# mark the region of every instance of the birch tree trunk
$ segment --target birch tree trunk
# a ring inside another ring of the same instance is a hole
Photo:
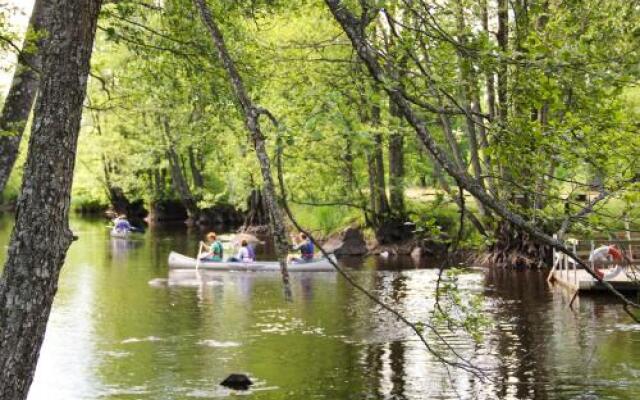
[[[351,135],[347,134],[345,137],[345,146],[343,154],[341,158],[344,165],[343,169],[344,173],[345,181],[345,190],[343,194],[348,197],[351,196],[356,186],[356,181],[354,169],[354,162],[353,145]]]
[[[39,79],[39,72],[36,70],[41,68],[41,54],[42,40],[38,40],[34,52],[23,51],[18,58],[18,64],[14,73],[10,89],[4,103],[0,119],[0,194],[4,192],[5,187],[17,158],[21,139],[38,89]],[[43,28],[46,9],[44,0],[36,0],[34,5],[27,32],[22,48],[27,48],[29,44],[29,35],[32,31],[41,33]]]
[[[487,111],[489,115],[489,119],[492,121],[496,118],[495,103],[495,87],[494,72],[492,68],[485,68],[486,82],[487,106]],[[484,31],[488,36],[491,34],[489,28],[489,18],[487,4],[487,0],[480,0],[480,15],[482,26]]]
[[[508,113],[508,101],[507,97],[508,89],[508,73],[507,62],[502,59],[499,63],[497,78],[497,98],[498,96],[497,114],[498,118],[503,125],[506,124]],[[497,38],[498,44],[503,54],[504,54],[508,51],[509,33],[509,23],[508,0],[498,0],[498,25]]]
[[[59,0],[51,3],[43,20],[43,28],[49,33],[43,45],[40,93],[36,105],[21,193],[17,203],[16,220],[0,285],[0,400],[25,399],[32,381],[52,304],[57,288],[59,274],[72,238],[68,223],[70,196],[83,100],[85,96],[89,64],[101,0]]]
[[[271,172],[270,161],[266,148],[265,139],[260,128],[259,119],[262,110],[255,105],[247,94],[243,81],[227,48],[222,34],[204,0],[193,0],[217,50],[218,57],[228,75],[236,97],[241,106],[245,121],[245,126],[250,133],[253,141],[255,150],[259,163],[263,180],[263,188],[262,192],[269,212],[271,225],[276,243],[276,252],[280,262],[282,276],[286,293],[290,292],[289,279],[286,258],[289,248],[282,212],[277,203],[276,190]]]
[[[373,159],[374,189],[375,208],[378,222],[384,220],[389,213],[389,204],[386,192],[386,187],[384,161],[383,140],[382,134],[378,131],[373,133],[374,142],[372,155]],[[374,131],[379,130],[381,119],[381,107],[377,104],[371,105],[370,122]],[[378,87],[372,88],[376,94],[379,91]],[[366,106],[369,102],[362,103]]]

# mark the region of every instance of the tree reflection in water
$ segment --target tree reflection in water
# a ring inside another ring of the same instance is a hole
[[[69,252],[32,392],[31,400],[102,398],[183,399],[229,395],[216,385],[230,372],[248,372],[256,383],[249,398],[266,399],[330,398],[341,399],[570,399],[592,393],[602,398],[630,399],[640,396],[637,378],[640,374],[640,330],[609,300],[582,297],[571,312],[566,294],[547,288],[544,271],[477,271],[459,275],[460,294],[484,293],[484,313],[492,321],[478,345],[461,332],[450,332],[442,325],[439,332],[462,354],[488,370],[493,381],[481,382],[467,372],[446,368],[429,354],[407,328],[374,305],[333,273],[292,274],[293,302],[284,302],[279,274],[247,274],[229,273],[195,276],[169,274],[165,260],[172,249],[190,255],[199,235],[182,231],[147,231],[139,245],[114,249],[102,223],[75,219],[71,225],[81,236]],[[402,311],[411,321],[430,321],[437,269],[420,269],[393,258],[383,261],[372,259],[354,263],[354,274],[359,282]],[[0,220],[0,238],[6,238],[11,225]],[[447,351],[432,333],[427,336],[437,350]],[[167,278],[166,284],[148,284],[159,278]]]

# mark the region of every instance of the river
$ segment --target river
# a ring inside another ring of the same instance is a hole
[[[483,295],[482,314],[486,319],[478,342],[459,330],[450,333],[443,321],[435,323],[439,334],[463,358],[482,368],[481,376],[453,367],[447,367],[433,357],[412,332],[333,273],[292,274],[293,301],[286,303],[277,273],[222,273],[196,277],[169,275],[166,259],[171,250],[192,253],[199,237],[181,228],[148,231],[143,237],[128,241],[110,238],[103,220],[72,218],[71,226],[80,239],[71,246],[62,274],[29,400],[113,399],[189,399],[243,396],[253,399],[640,399],[640,328],[610,299],[582,296],[571,311],[566,293],[547,286],[545,271],[474,271],[459,275],[458,287],[462,303],[472,295]],[[418,269],[407,263],[379,262],[372,258],[362,261],[353,273],[356,279],[414,321],[431,321],[437,269]],[[217,384],[231,372],[247,372],[256,383],[248,393],[231,392]],[[454,356],[429,328],[424,333],[435,350],[449,358]],[[0,243],[8,244],[12,216],[0,217]]]

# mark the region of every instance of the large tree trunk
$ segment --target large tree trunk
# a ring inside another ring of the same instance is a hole
[[[204,0],[193,0],[196,7],[199,11],[203,22],[210,34],[218,53],[218,57],[228,75],[236,97],[241,106],[247,129],[251,135],[263,178],[263,194],[269,212],[272,230],[275,237],[276,247],[276,252],[280,262],[281,270],[286,292],[290,293],[289,278],[286,259],[289,248],[288,240],[282,212],[277,203],[276,190],[271,172],[270,161],[267,151],[264,137],[259,122],[259,116],[267,111],[257,107],[248,96],[241,77],[231,56],[228,51],[221,32]]]
[[[390,206],[393,213],[401,217],[405,215],[404,198],[404,139],[401,132],[393,132],[389,138],[389,180]]]
[[[366,156],[368,177],[369,195],[369,201],[370,207],[373,212],[372,218],[372,222],[377,225],[378,221],[378,213],[376,189],[376,177],[375,160],[371,152],[367,152]]]
[[[34,50],[24,51],[18,56],[18,64],[14,73],[13,79],[0,116],[0,159],[0,195],[4,192],[5,187],[17,158],[21,140],[37,91],[39,82],[39,75],[37,69],[41,69],[41,54],[42,40],[38,40]],[[29,44],[29,32],[39,32],[43,29],[47,0],[36,0],[29,23],[28,30],[22,48],[26,49]]]
[[[172,182],[174,188],[178,194],[181,202],[187,211],[190,222],[195,223],[200,211],[198,207],[196,199],[192,193],[184,173],[183,164],[180,157],[175,149],[175,144],[170,129],[168,119],[164,116],[162,123],[167,145],[166,153],[168,158]]]
[[[380,126],[380,116],[381,110],[379,106],[375,104],[371,105],[363,88],[361,88],[360,95],[360,119],[363,124],[369,124],[372,128],[372,134],[373,142],[366,152],[366,156],[369,188],[369,195],[370,209],[373,211],[371,221],[375,227],[379,227],[389,214],[389,204],[386,193],[386,188],[384,162],[383,141],[382,134],[374,131]]]
[[[528,233],[517,228],[507,221],[503,220],[499,224],[493,236],[494,242],[485,253],[477,256],[475,262],[480,265],[502,268],[541,268],[552,263],[552,247],[545,243],[541,243]]]
[[[393,213],[401,217],[405,216],[404,191],[404,136],[400,129],[403,121],[402,116],[393,102],[390,102],[389,107],[390,114],[399,125],[398,130],[390,134],[388,150],[389,154],[389,180],[390,206]]]
[[[153,176],[152,182],[153,192],[154,193],[153,200],[157,200],[163,197],[165,185],[165,180],[161,168],[154,168],[152,172]]]
[[[247,200],[247,211],[241,231],[245,231],[252,227],[265,226],[269,224],[269,213],[265,203],[264,197],[262,195],[261,190],[256,188],[252,190]]]
[[[113,168],[104,151],[101,155],[101,160],[103,169],[105,190],[113,211],[117,214],[128,214],[131,205],[122,188],[113,185],[111,174]],[[100,134],[99,123],[97,123],[98,130],[98,134]]]
[[[546,175],[539,176],[535,187],[534,200],[534,210],[539,210],[545,207],[545,199],[542,195],[546,190],[546,185],[547,177],[553,176],[556,165],[556,161],[553,157],[549,160],[549,164]],[[539,111],[539,119],[541,131],[545,134],[548,127],[548,123],[549,103],[545,101]]]
[[[73,237],[68,225],[71,190],[78,136],[89,68],[89,64],[101,0],[57,0],[48,9],[42,25],[48,34],[43,46],[40,94],[35,109],[33,129],[31,134],[21,193],[17,205],[16,220],[0,285],[0,399],[7,400],[25,399],[32,380],[64,259]]]
[[[383,138],[381,132],[374,132],[373,135],[374,141],[372,155],[373,160],[374,192],[375,208],[378,219],[383,220],[389,213],[389,205],[386,192],[385,170],[384,165]],[[373,104],[371,108],[370,122],[374,130],[379,129],[381,117],[381,110],[378,104]],[[377,86],[374,90],[378,90]]]
[[[343,166],[342,170],[344,175],[345,185],[343,195],[348,198],[352,196],[354,191],[356,187],[356,179],[354,169],[354,162],[353,145],[352,141],[351,132],[348,132],[345,136],[345,147],[341,159]]]
[[[381,218],[389,214],[389,205],[386,192],[385,170],[384,165],[383,145],[382,140],[382,134],[376,133],[374,136],[374,149],[373,153],[375,176],[375,196],[377,212]]]
[[[193,147],[189,145],[188,150],[189,163],[191,172],[195,188],[204,188],[204,179],[202,175],[201,169],[199,168],[196,156]]]

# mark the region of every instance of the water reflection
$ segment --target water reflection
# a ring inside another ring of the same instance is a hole
[[[139,242],[114,245],[103,222],[75,219],[71,225],[81,238],[72,245],[63,272],[30,399],[184,399],[222,397],[234,394],[216,385],[230,372],[248,372],[257,383],[248,396],[257,399],[297,399],[316,398],[339,399],[631,399],[640,397],[640,326],[632,323],[623,311],[609,299],[583,297],[570,311],[566,295],[547,286],[544,272],[477,271],[460,276],[461,296],[481,293],[485,296],[484,313],[492,321],[478,344],[461,332],[449,332],[441,325],[437,329],[460,354],[487,370],[490,379],[482,381],[468,372],[446,368],[429,354],[409,329],[365,298],[334,273],[292,274],[293,302],[284,302],[279,274],[255,273],[168,272],[165,260],[171,250],[192,254],[199,234],[180,230],[149,230]],[[430,320],[436,271],[432,269],[401,269],[404,261],[367,259],[364,263],[347,259],[356,268],[353,273],[358,282],[398,308],[413,321]],[[425,332],[434,349],[451,356],[431,330]],[[10,220],[0,218],[0,240],[8,241]]]
[[[126,259],[130,250],[143,246],[144,242],[142,238],[135,238],[129,239],[119,238],[115,238],[111,237],[109,242],[111,250],[110,253],[113,258],[117,258]]]

